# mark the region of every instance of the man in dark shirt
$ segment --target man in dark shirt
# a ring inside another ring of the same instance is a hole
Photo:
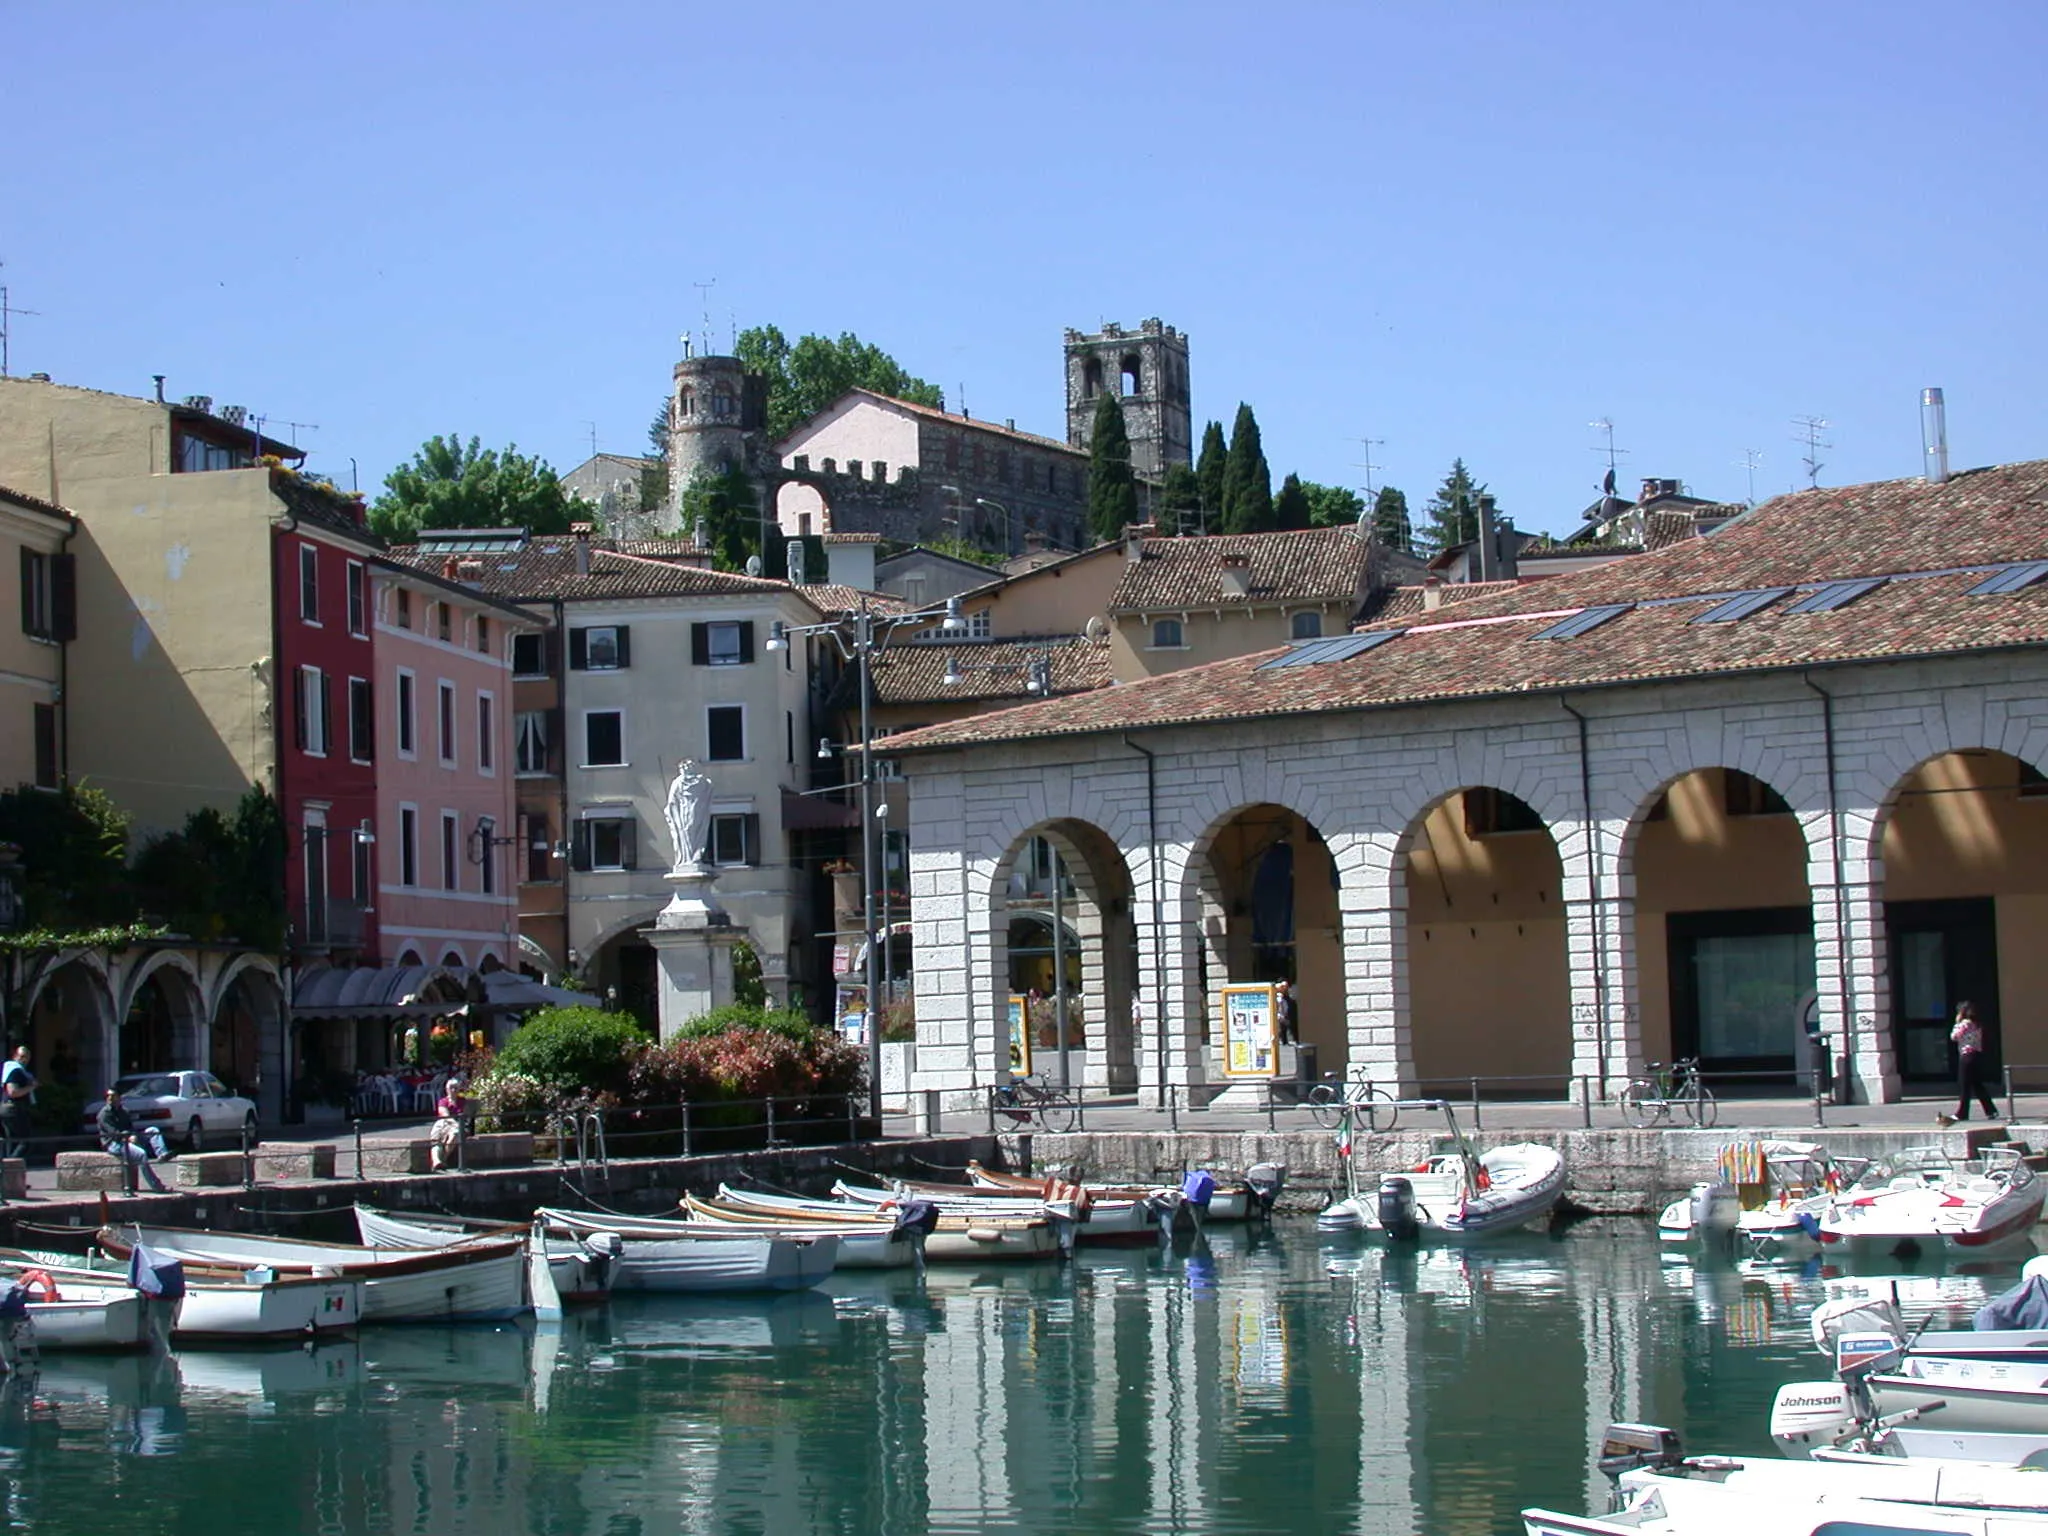
[[[115,1088],[111,1086],[106,1089],[104,1100],[97,1117],[97,1134],[106,1151],[135,1165],[152,1190],[159,1192],[169,1192],[152,1165],[147,1151],[134,1138],[135,1123]]]

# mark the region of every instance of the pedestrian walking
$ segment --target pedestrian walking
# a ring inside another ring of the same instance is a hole
[[[1958,1102],[1954,1118],[1961,1121],[1969,1120],[1970,1104],[1973,1095],[1981,1105],[1987,1121],[1997,1117],[1995,1103],[1983,1079],[1985,1037],[1972,1003],[1964,1000],[1958,1004],[1950,1038],[1956,1047],[1958,1068]]]
[[[1275,997],[1277,1033],[1277,1042],[1282,1045],[1298,1044],[1298,1005],[1287,979],[1283,978],[1275,982]]]
[[[29,1065],[31,1051],[25,1043],[17,1047],[12,1056],[0,1070],[0,1158],[24,1158],[31,1127],[31,1112],[38,1080]]]

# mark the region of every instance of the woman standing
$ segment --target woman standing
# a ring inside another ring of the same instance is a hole
[[[1955,1119],[1965,1121],[1969,1119],[1970,1102],[1973,1094],[1981,1105],[1987,1120],[1996,1119],[1996,1106],[1983,1080],[1984,1035],[1971,1002],[1963,1001],[1958,1004],[1951,1037],[1957,1051],[1959,1095]]]

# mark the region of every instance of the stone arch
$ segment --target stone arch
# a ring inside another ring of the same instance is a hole
[[[1058,1080],[1062,1066],[1055,1056],[1064,1040],[1068,1080],[1092,1088],[1129,1092],[1137,1086],[1137,1044],[1132,1023],[1137,964],[1133,877],[1117,839],[1098,823],[1071,816],[1048,818],[1020,830],[984,869],[989,977],[1003,1002],[994,1015],[1007,1028],[1007,998],[1026,996],[1032,1067]],[[986,1042],[986,1056],[998,1072],[1014,1063],[1007,1035]]]
[[[542,943],[524,933],[517,935],[518,952],[525,958],[521,965],[522,970],[527,969],[527,962],[531,962],[533,968],[544,981],[551,981],[562,974],[564,966]]]
[[[207,1012],[211,1024],[207,1059],[210,1069],[233,1089],[255,1099],[265,1117],[280,1117],[284,1103],[281,1047],[284,1013],[281,985],[271,962],[259,956],[243,955],[230,962],[215,980]]]
[[[1565,848],[1578,829],[1576,818],[1560,826],[1564,797],[1553,782],[1534,771],[1505,775],[1546,803],[1542,808],[1512,787],[1477,781],[1431,794],[1410,816],[1390,845],[1388,943],[1394,980],[1394,1037],[1373,1067],[1390,1067],[1404,1090],[1442,1097],[1459,1092],[1476,1076],[1484,1094],[1562,1096],[1582,1069],[1574,1021],[1567,897],[1569,870]]]
[[[445,950],[439,962],[442,967],[452,969],[461,969],[466,968],[467,963],[459,946],[450,945]]]
[[[654,950],[638,933],[652,925],[661,905],[656,900],[625,918],[615,920],[599,929],[583,948],[584,956],[581,974],[595,986],[600,997],[633,1014],[650,1033],[659,1032],[659,970]]]
[[[24,1035],[7,1045],[29,1044],[37,1072],[46,1072],[59,1083],[69,1077],[89,1099],[118,1075],[115,1059],[115,982],[103,952],[74,950],[41,970],[26,992],[24,1013],[29,1025]]]
[[[205,1067],[207,1015],[203,991],[196,967],[182,951],[163,949],[149,952],[124,975],[119,991],[115,1064],[121,1072]]]

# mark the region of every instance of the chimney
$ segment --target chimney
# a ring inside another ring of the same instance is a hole
[[[165,403],[164,387],[166,376],[161,374],[152,375],[155,388],[155,399],[157,403]]]
[[[590,575],[590,546],[591,524],[587,522],[572,523],[571,530],[574,543],[574,572],[580,576]]]
[[[1944,484],[1949,477],[1949,457],[1946,431],[1944,393],[1941,387],[1927,387],[1922,390],[1921,412],[1923,435],[1923,458],[1925,479],[1931,484]]]
[[[1127,562],[1134,565],[1142,561],[1143,555],[1143,546],[1147,525],[1134,525],[1126,525],[1124,532],[1124,551]]]
[[[454,581],[458,578],[459,568],[459,561],[457,555],[449,554],[444,557],[442,575],[445,580]]]
[[[1440,607],[1441,597],[1442,577],[1433,574],[1425,577],[1422,587],[1422,607],[1425,612],[1434,612]]]
[[[1501,578],[1500,536],[1495,513],[1495,498],[1490,494],[1482,494],[1476,497],[1478,546],[1478,582],[1491,582]]]
[[[1221,556],[1221,591],[1224,598],[1244,599],[1249,596],[1251,586],[1248,555],[1233,554]]]

